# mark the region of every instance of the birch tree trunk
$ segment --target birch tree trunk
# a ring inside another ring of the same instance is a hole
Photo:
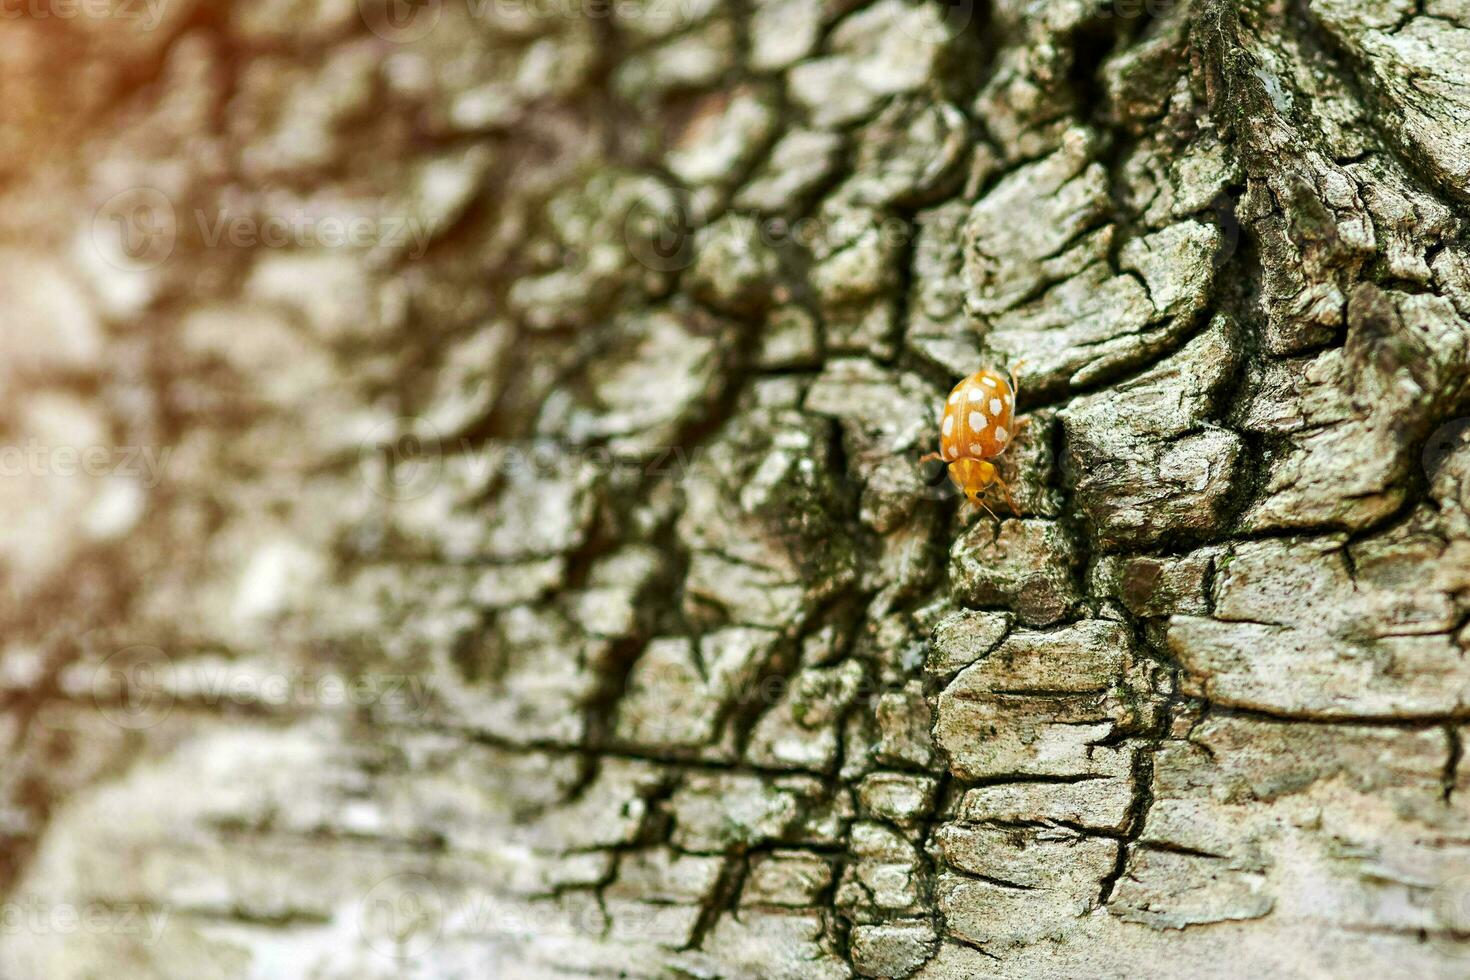
[[[0,977],[45,978],[849,977],[1461,977],[1470,973],[1470,795],[1461,756],[1470,700],[1470,10],[1464,0],[1076,0],[932,4],[894,0],[255,0],[58,1],[6,12],[0,164],[3,582]],[[973,514],[923,465],[948,388],[983,365],[1018,368],[1025,426],[1001,465],[1022,513]]]

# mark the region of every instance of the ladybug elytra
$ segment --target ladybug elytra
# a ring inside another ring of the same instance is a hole
[[[999,486],[1013,513],[1020,515],[1007,484],[1001,479],[992,460],[1004,453],[1017,428],[1014,416],[1015,399],[1018,389],[1013,372],[1009,378],[989,369],[983,369],[957,383],[947,398],[940,420],[940,452],[927,454],[919,462],[939,460],[947,463],[950,478],[972,504],[988,510],[980,495],[992,484]]]

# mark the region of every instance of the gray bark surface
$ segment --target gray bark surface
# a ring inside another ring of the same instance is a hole
[[[0,137],[0,427],[6,432],[0,725],[10,748],[0,775],[0,978],[728,977],[1459,977],[1470,974],[1470,795],[1461,755],[1470,701],[1470,6],[1461,0],[1075,0],[1044,4],[827,0],[421,3],[413,12],[369,0],[114,1],[6,21]],[[1020,363],[1023,430],[1001,465],[1023,513],[975,517],[920,465],[950,385],[982,366]]]

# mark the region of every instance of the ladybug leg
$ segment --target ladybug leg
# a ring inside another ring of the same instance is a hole
[[[1027,362],[1020,360],[1010,367],[1009,374],[1012,391],[1012,402],[1013,412],[1019,401],[1019,385],[1016,372]],[[1017,434],[1026,429],[1031,421],[1029,416],[1017,417],[1013,416],[1013,423]]]
[[[1019,399],[1019,387],[1017,379],[1017,372],[1025,365],[1026,361],[1022,359],[1011,366],[1008,370],[1009,377],[1011,385],[1013,398]]]
[[[991,519],[999,523],[999,519],[978,495],[970,498],[970,502],[987,513]]]
[[[1015,517],[1020,517],[1021,513],[1014,500],[1008,485],[997,475],[994,479],[994,483],[1000,487],[1007,503]]]
[[[945,465],[938,468],[929,476],[924,478],[925,485],[931,487],[937,486],[945,479],[949,466]],[[919,459],[918,463],[920,467],[927,463],[936,461],[946,462],[940,453],[929,453]]]

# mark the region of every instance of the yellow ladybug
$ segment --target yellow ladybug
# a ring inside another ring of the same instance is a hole
[[[944,406],[940,422],[941,437],[940,452],[927,454],[920,461],[942,460],[947,463],[950,478],[972,504],[983,508],[994,517],[979,496],[992,484],[999,485],[1012,512],[1019,516],[1019,511],[1005,482],[999,477],[996,466],[991,462],[1005,451],[1016,431],[1014,408],[1018,389],[1013,372],[1009,378],[987,367],[959,382],[952,390]]]

